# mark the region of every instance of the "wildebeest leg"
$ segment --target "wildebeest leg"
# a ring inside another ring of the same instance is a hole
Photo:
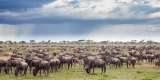
[[[121,64],[118,64],[118,68],[121,68]]]
[[[13,73],[13,67],[11,67],[11,73]]]
[[[45,68],[44,71],[45,76],[49,75],[47,74],[49,73],[47,68]]]
[[[43,73],[46,77],[46,69],[43,69]]]
[[[71,69],[73,64],[74,63],[71,63]]]
[[[47,76],[49,73],[49,69],[47,69]]]
[[[129,63],[127,61],[127,68],[129,68]]]
[[[30,66],[30,73],[32,73],[32,66]]]
[[[64,64],[63,62],[61,65],[62,69],[64,65]]]
[[[15,76],[18,76],[19,72],[19,69],[17,67],[15,70]]]
[[[0,66],[0,74],[2,69]]]
[[[55,66],[55,70],[57,73],[58,69],[58,65]]]
[[[112,68],[112,65],[110,64],[108,64],[110,69]]]
[[[133,62],[132,65],[133,68],[135,68],[135,62]]]
[[[115,65],[116,69],[117,69],[118,65],[117,62]]]
[[[59,70],[61,66],[61,62],[58,66],[58,68]]]
[[[54,69],[52,65],[51,67],[51,72],[53,72],[53,68]]]
[[[68,65],[68,71],[70,67],[70,62]]]
[[[102,74],[104,70],[102,66],[101,69],[101,74]]]
[[[27,66],[24,70],[23,76],[24,74],[26,77],[28,67]]]
[[[104,66],[104,74],[106,71],[106,66]]]
[[[4,69],[5,74],[8,74],[8,70],[9,69],[5,68]]]
[[[41,69],[39,70],[40,76],[42,76],[42,70]]]
[[[92,68],[93,70],[93,75],[94,73],[94,67]]]

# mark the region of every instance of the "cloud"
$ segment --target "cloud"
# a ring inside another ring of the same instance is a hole
[[[122,41],[135,40],[133,39],[138,40],[153,40],[157,41],[160,40],[160,38],[158,37],[160,34],[160,26],[158,25],[111,25],[107,26],[104,26],[100,28],[98,28],[90,32],[86,38],[89,39],[97,41],[109,40],[114,41]]]
[[[150,6],[154,7],[158,8],[156,7],[160,8],[160,1],[158,0],[151,0],[149,4]]]
[[[21,12],[28,10],[32,8],[37,8],[43,5],[44,4],[46,4],[52,1],[55,1],[53,0],[37,0],[39,1],[35,0],[0,0],[0,12],[7,11],[18,12],[16,11]]]
[[[114,0],[106,0],[108,1],[104,0],[55,0],[57,1],[53,1],[52,3],[47,4],[43,6],[42,7],[42,12],[48,13],[49,14],[58,13],[60,15],[70,16],[70,17],[72,16],[80,18],[105,18],[109,16],[107,16],[108,12],[110,12],[111,11],[118,6],[117,2],[116,4]]]
[[[156,19],[160,17],[154,16],[156,17],[152,17],[150,16],[154,13],[158,13],[160,10],[160,8],[154,7],[152,7],[151,2],[153,1],[149,0],[53,0],[49,3],[45,3],[41,6],[24,11],[21,12],[17,11],[6,11],[0,12],[0,23],[7,24],[39,24],[46,23],[44,24],[59,23],[74,23],[72,22],[78,23],[82,23],[87,22],[92,23],[98,21],[100,21],[108,23],[107,19],[108,20],[112,23],[117,23],[126,21],[126,24],[128,21],[126,20],[134,20],[130,22],[132,22],[138,20],[142,20],[144,19],[149,21],[151,18]],[[156,22],[154,23],[157,23],[157,19]]]
[[[160,9],[158,10],[157,9],[157,7],[152,7],[156,5],[157,5],[159,1],[155,0],[57,0],[50,3],[43,5],[41,9],[42,9],[42,12],[47,13],[45,14],[51,15],[55,13],[59,13],[57,14],[60,15],[72,17],[87,19],[90,18],[97,19],[116,18],[121,18],[125,19],[132,18],[143,18],[148,17],[148,14],[146,13],[153,12],[154,9],[154,11],[160,11]]]
[[[151,14],[148,16],[151,18],[160,18],[160,12],[156,12]]]

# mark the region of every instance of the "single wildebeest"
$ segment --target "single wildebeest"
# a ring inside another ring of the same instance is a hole
[[[28,64],[26,62],[22,61],[18,61],[15,69],[15,76],[18,76],[19,74],[22,75],[26,75],[27,74]]]
[[[43,74],[47,76],[49,73],[50,67],[50,63],[48,61],[42,60],[37,64],[39,65],[35,66],[35,68],[33,70],[33,75],[36,76],[37,76],[38,72],[40,75],[41,76],[43,70]]]
[[[106,71],[106,62],[102,59],[98,59],[94,56],[88,56],[87,58],[83,59],[84,61],[84,67],[86,72],[89,73],[90,73],[90,72],[92,68],[93,72],[94,74],[94,69],[97,68],[101,68],[102,72],[100,73],[105,73]]]
[[[41,59],[36,57],[32,57],[34,58],[27,58],[26,61],[28,63],[30,71],[31,74],[32,70],[32,69],[39,65],[39,64],[41,61]]]
[[[110,65],[112,65],[116,68],[120,67],[121,66],[121,62],[119,58],[108,56],[106,58],[106,63]]]
[[[137,59],[135,57],[131,56],[129,56],[127,62],[127,68],[129,68],[130,64],[134,69],[135,67],[135,66]]]
[[[6,60],[0,59],[0,74],[2,70],[7,74],[9,72],[5,71],[8,69],[7,63],[9,62]]]
[[[73,61],[73,56],[69,55],[64,55],[59,57],[60,62],[60,66],[63,67],[64,64],[67,64],[69,70],[71,66],[72,69],[73,62],[74,60]]]
[[[156,59],[155,61],[155,65],[156,67],[160,68],[160,59]]]
[[[50,60],[50,64],[51,72],[53,72],[53,70],[57,71],[60,66],[60,60],[58,58],[54,58]]]

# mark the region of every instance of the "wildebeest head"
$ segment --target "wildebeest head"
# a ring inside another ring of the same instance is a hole
[[[86,72],[89,73],[90,73],[90,69],[89,65],[85,65],[85,67],[84,67]]]

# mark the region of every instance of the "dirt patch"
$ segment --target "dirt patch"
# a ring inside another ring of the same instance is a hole
[[[11,57],[4,56],[1,56],[0,59],[7,60]]]

